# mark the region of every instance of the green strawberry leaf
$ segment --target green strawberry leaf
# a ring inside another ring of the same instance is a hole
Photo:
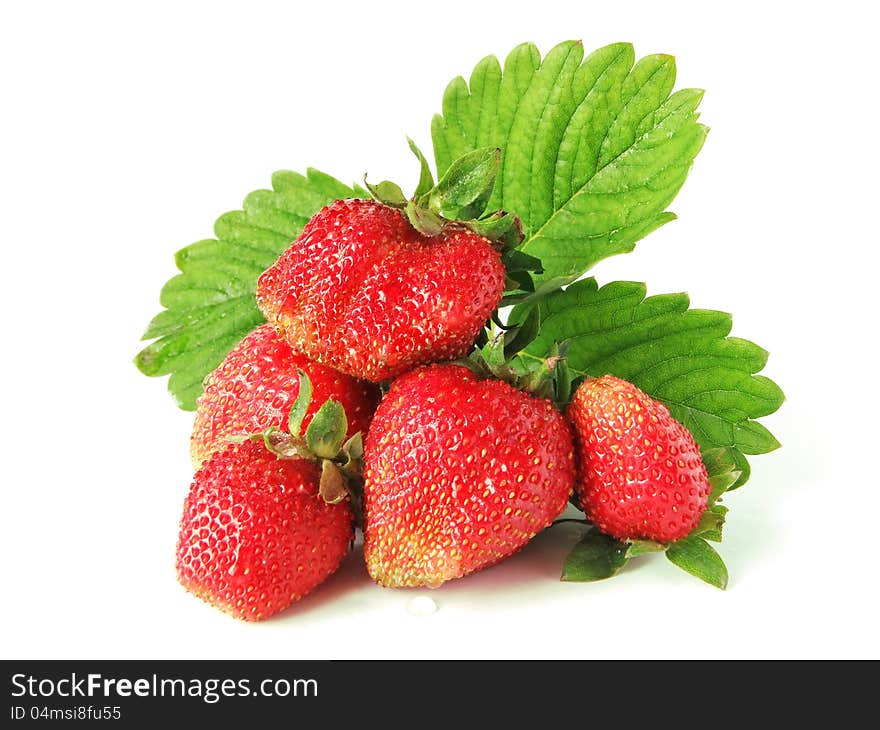
[[[532,303],[517,306],[511,314],[511,321],[521,321],[531,306],[540,310],[541,331],[518,357],[545,358],[557,342],[568,342],[568,366],[575,378],[612,374],[631,382],[668,406],[672,414],[690,430],[703,451],[721,447],[728,452],[722,457],[713,453],[712,458],[725,459],[729,466],[723,473],[740,471],[733,484],[723,477],[717,482],[739,487],[748,472],[744,454],[761,454],[780,446],[768,430],[753,420],[777,411],[785,398],[781,390],[772,380],[757,374],[766,364],[767,352],[749,341],[728,337],[732,324],[731,315],[715,311],[690,309],[687,294],[671,294],[647,297],[644,283],[614,282],[599,288],[594,279],[584,279]]]
[[[578,582],[595,581],[614,576],[625,566],[629,559],[627,555],[628,545],[598,531],[593,529],[589,531],[580,542],[576,544],[565,560],[561,580]]]
[[[581,43],[570,41],[555,46],[543,59],[534,44],[521,44],[507,56],[503,68],[494,56],[485,57],[472,72],[469,83],[459,76],[448,85],[442,100],[442,113],[434,116],[431,129],[437,173],[442,177],[455,159],[470,151],[492,146],[503,149],[501,168],[487,209],[512,211],[522,220],[525,237],[521,249],[543,261],[544,273],[535,279],[542,284],[534,296],[572,281],[603,258],[632,250],[638,240],[676,216],[665,210],[680,189],[707,134],[707,128],[697,122],[702,90],[684,89],[671,94],[676,75],[675,60],[669,55],[649,55],[636,63],[632,46],[623,42],[601,48],[585,57]]]
[[[217,220],[214,230],[216,238],[197,242],[179,251],[174,258],[180,273],[165,283],[159,301],[165,309],[152,320],[143,336],[143,340],[155,340],[137,355],[134,362],[140,371],[149,376],[170,375],[168,389],[183,410],[194,410],[204,379],[245,335],[265,320],[255,305],[256,280],[300,232],[311,217],[324,206],[339,198],[367,197],[366,192],[358,187],[352,188],[317,170],[309,169],[306,176],[287,171],[276,172],[272,177],[272,190],[256,190],[246,197],[242,210],[226,213]]]
[[[683,570],[706,582],[723,590],[728,586],[728,572],[720,556],[702,537],[691,536],[671,544],[666,552],[667,558],[674,564]]]

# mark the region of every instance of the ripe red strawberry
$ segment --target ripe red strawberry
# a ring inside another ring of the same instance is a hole
[[[499,254],[486,239],[459,225],[449,223],[438,236],[426,236],[418,232],[399,210],[377,202],[358,200],[337,201],[316,214],[279,260],[258,279],[257,301],[266,319],[275,324],[292,348],[319,362],[349,374],[377,382],[394,377],[423,363],[456,358],[466,353],[502,297],[506,273]]]
[[[206,380],[204,392],[199,399],[190,445],[193,463],[197,467],[214,452],[225,447],[230,437],[262,432],[271,427],[287,430],[288,415],[299,391],[298,369],[303,370],[310,378],[314,391],[303,424],[304,429],[324,402],[332,398],[342,405],[348,418],[348,437],[359,431],[365,433],[379,398],[379,391],[374,385],[352,378],[295,353],[275,332],[271,325],[266,324],[259,327],[245,337]]]
[[[328,504],[318,495],[321,467],[305,458],[280,459],[260,442],[246,441],[215,453],[196,474],[184,504],[177,549],[176,569],[179,581],[188,591],[240,619],[259,620],[281,611],[316,587],[338,568],[353,534],[353,515],[346,503]]]
[[[665,543],[684,538],[696,527],[708,503],[710,487],[699,449],[689,431],[670,414],[666,406],[652,398],[632,384],[610,375],[587,380],[577,389],[567,414],[574,426],[578,463],[577,496],[587,517],[603,532],[621,539],[647,539]]]
[[[571,434],[563,417],[549,401],[530,396],[498,380],[482,380],[464,366],[445,364],[420,368],[396,379],[378,408],[365,444],[364,506],[366,519],[364,553],[370,576],[385,587],[433,586],[495,564],[519,550],[562,511],[573,488],[574,470]]]

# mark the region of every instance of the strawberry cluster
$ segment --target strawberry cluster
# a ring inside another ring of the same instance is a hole
[[[339,567],[359,525],[364,535],[364,559],[371,578],[385,587],[435,586],[490,566],[514,554],[556,519],[573,499],[596,530],[620,540],[675,542],[694,531],[709,503],[709,480],[694,439],[666,408],[630,384],[610,376],[583,380],[570,400],[557,379],[565,353],[527,367],[512,368],[507,361],[532,325],[486,335],[512,277],[522,283],[522,259],[510,254],[518,232],[516,219],[502,212],[483,214],[493,176],[459,175],[456,183],[442,182],[407,201],[390,182],[371,188],[377,200],[339,200],[317,213],[294,242],[259,279],[256,297],[267,322],[247,336],[205,381],[190,446],[196,473],[184,505],[177,550],[177,576],[187,590],[237,617],[257,621],[282,610],[320,584]],[[462,165],[473,172],[492,157],[482,152]]]

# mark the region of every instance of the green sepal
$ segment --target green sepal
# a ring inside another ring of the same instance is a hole
[[[751,471],[750,465],[744,453],[739,450],[733,450],[732,457],[740,474],[736,480],[726,491],[732,491],[744,485],[749,479]]]
[[[477,346],[467,357],[453,361],[468,368],[482,378],[494,377],[536,397],[551,400],[560,408],[567,403],[571,393],[572,377],[566,362],[567,343],[555,344],[546,358],[523,358],[517,353],[527,345],[540,329],[539,311],[533,309],[522,323],[509,327],[492,325],[490,331],[482,330],[484,341],[478,340]]]
[[[313,392],[312,382],[303,369],[297,369],[299,381],[299,388],[297,396],[290,411],[288,421],[288,431],[295,439],[301,436],[302,423],[310,404]]]
[[[718,554],[706,540],[699,536],[689,536],[670,545],[666,553],[667,558],[678,567],[692,575],[714,586],[723,590],[728,586],[728,574],[725,564]]]
[[[518,305],[528,301],[534,296],[534,292],[524,290],[520,291],[514,291],[513,293],[505,294],[502,298],[499,304],[499,308],[501,308]]]
[[[553,399],[556,405],[562,410],[566,408],[570,402],[572,393],[573,377],[568,361],[567,357],[562,357],[556,363],[553,380],[554,384],[554,395]]]
[[[442,232],[446,222],[443,218],[433,211],[419,205],[414,200],[406,201],[405,210],[407,217],[412,225],[423,235],[430,237],[437,236]]]
[[[312,419],[305,433],[305,442],[311,452],[319,458],[332,459],[337,456],[342,446],[348,426],[347,420],[343,406],[337,401],[329,399],[321,407]]]
[[[508,329],[504,336],[505,340],[503,347],[503,354],[505,359],[509,359],[514,355],[522,350],[535,339],[539,332],[540,326],[540,315],[539,308],[535,307],[530,310],[523,322],[512,328]]]
[[[427,159],[411,138],[407,138],[410,149],[420,162],[420,178],[413,197],[408,201],[400,186],[385,180],[373,186],[364,176],[364,185],[375,200],[403,211],[411,224],[424,236],[438,236],[448,224],[460,225],[486,238],[506,251],[513,251],[523,240],[522,224],[514,214],[503,211],[496,211],[484,216],[486,205],[492,193],[500,162],[500,149],[487,147],[469,152],[454,162],[440,181],[435,186]],[[512,259],[514,271],[541,271],[540,262],[532,256],[523,254]],[[528,282],[527,290],[532,291],[531,277],[517,277]]]
[[[556,395],[557,387],[557,378],[560,374],[558,368],[559,363],[564,361],[567,357],[568,342],[554,343],[546,357],[532,360],[526,373],[519,376],[517,383],[517,387],[538,397],[554,400]],[[566,388],[571,386],[570,373],[567,369],[562,372],[563,382],[567,384]]]
[[[718,447],[701,450],[702,459],[708,475],[711,490],[709,500],[709,506],[713,505],[722,497],[725,492],[732,490],[744,483],[743,476],[743,468],[748,469],[748,463],[739,451],[723,447]],[[745,471],[746,479],[749,471]]]
[[[364,450],[363,447],[363,438],[361,432],[359,431],[346,441],[342,446],[341,455],[342,459],[339,466],[343,473],[348,477],[356,479],[360,479],[362,475],[363,459]]]
[[[627,544],[593,529],[588,532],[580,542],[576,544],[565,560],[561,580],[565,581],[582,582],[601,580],[616,575],[629,561]]]
[[[530,293],[534,291],[534,282],[530,273],[526,271],[508,271],[505,278],[504,290],[506,294],[515,294],[521,292]]]
[[[263,442],[266,448],[280,459],[299,458],[321,462],[321,474],[319,486],[319,496],[329,504],[336,504],[348,499],[359,525],[363,526],[361,499],[363,466],[363,440],[360,431],[345,441],[348,425],[343,406],[332,399],[325,402],[313,417],[304,435],[300,436],[301,424],[312,395],[311,381],[302,370],[298,370],[300,381],[300,390],[289,415],[288,423],[291,433],[272,427],[261,433],[238,438],[238,442],[249,439]]]
[[[716,542],[722,542],[722,532],[728,508],[722,505],[711,505],[703,514],[700,521],[691,534],[693,536],[698,536],[706,540],[710,540]]]
[[[632,540],[627,543],[628,544],[626,555],[629,558],[633,558],[648,554],[666,551],[670,545],[648,540]]]
[[[502,244],[506,253],[516,253],[521,255],[517,258],[522,261],[536,262],[537,269],[534,264],[518,270],[534,271],[539,273],[543,270],[540,265],[540,260],[527,254],[517,251],[516,247],[523,241],[523,233],[521,221],[516,215],[503,211],[496,211],[489,216],[476,220],[466,220],[462,223],[474,232],[488,239]],[[505,264],[508,271],[512,269]]]
[[[466,153],[454,161],[434,188],[423,196],[424,200],[418,201],[448,219],[455,220],[469,220],[479,218],[483,213],[493,191],[501,160],[501,149],[493,147],[482,147]]]
[[[390,181],[382,181],[376,185],[370,184],[364,175],[364,184],[374,199],[379,202],[397,208],[403,208],[407,205],[407,200],[401,188],[396,184]]]
[[[502,261],[508,274],[516,272],[527,272],[542,273],[543,269],[540,259],[515,249],[509,249],[504,252],[502,256]]]
[[[359,430],[343,444],[342,449],[343,453],[351,460],[361,459],[364,454],[363,438],[362,434]]]
[[[408,146],[420,163],[420,176],[418,184],[415,191],[414,196],[417,199],[424,195],[434,188],[434,180],[428,162],[424,155],[411,138],[407,137]]]
[[[503,330],[493,331],[489,335],[487,343],[479,350],[479,355],[489,374],[497,378],[505,379],[513,374],[506,365],[507,359],[505,355],[505,342],[506,334]]]
[[[505,282],[504,295],[501,306],[506,306],[511,298],[515,298],[517,302],[532,294],[535,289],[533,274],[540,274],[543,270],[540,260],[518,250],[507,248],[502,252],[502,263],[505,267],[507,278]]]
[[[713,476],[709,478],[710,489],[709,506],[714,505],[725,493],[733,488],[742,473],[738,471],[732,471],[726,473]]]
[[[701,455],[703,463],[709,476],[726,473],[736,469],[736,465],[731,450],[724,447],[709,448],[701,449]]]

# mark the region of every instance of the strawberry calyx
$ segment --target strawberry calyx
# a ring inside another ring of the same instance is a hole
[[[530,273],[543,273],[540,260],[517,249],[524,239],[522,224],[519,218],[511,212],[488,209],[501,163],[502,150],[496,147],[484,147],[468,152],[454,161],[440,180],[435,184],[426,158],[412,140],[408,138],[409,147],[420,163],[420,179],[413,196],[408,199],[397,184],[386,180],[373,185],[364,176],[364,183],[374,199],[381,203],[400,210],[414,227],[425,236],[436,236],[449,226],[464,227],[485,238],[499,248],[508,276],[505,288],[506,303],[515,303],[509,298],[535,291]]]
[[[572,377],[567,361],[568,342],[554,343],[546,356],[540,357],[524,352],[524,348],[534,340],[540,329],[540,314],[538,308],[532,308],[522,322],[512,325],[505,325],[494,315],[487,330],[484,330],[474,349],[469,356],[456,362],[467,367],[481,377],[499,379],[518,389],[534,396],[552,401],[560,410],[564,410],[570,398]]]
[[[358,521],[362,525],[361,503],[363,464],[363,440],[361,431],[346,439],[348,423],[344,408],[340,403],[332,399],[326,400],[312,418],[307,428],[303,431],[302,424],[312,397],[312,385],[308,376],[302,369],[298,369],[299,391],[289,414],[287,431],[272,427],[263,432],[245,437],[257,441],[262,441],[266,448],[280,459],[300,458],[318,462],[321,467],[319,494],[327,504],[336,504],[348,499]]]

